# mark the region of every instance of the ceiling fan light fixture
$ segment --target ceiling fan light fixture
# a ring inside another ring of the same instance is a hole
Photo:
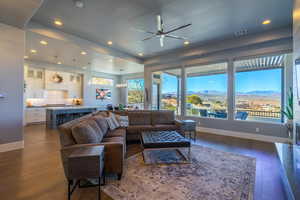
[[[187,39],[188,38],[178,36],[171,33],[176,32],[176,31],[184,29],[192,25],[191,23],[180,26],[177,26],[177,27],[167,31],[164,30],[164,25],[163,20],[160,14],[156,16],[157,26],[157,32],[149,31],[141,31],[148,34],[150,34],[152,35],[148,37],[142,40],[142,41],[146,41],[151,39],[154,38],[159,38],[159,42],[161,47],[164,47],[164,39],[166,38],[170,38],[179,40],[183,40],[186,41]]]
[[[111,46],[113,43],[112,41],[108,41],[107,44]]]
[[[141,57],[145,54],[142,53],[137,54]]]
[[[86,55],[87,53],[85,51],[81,51],[81,55]]]

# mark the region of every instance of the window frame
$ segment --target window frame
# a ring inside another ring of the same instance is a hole
[[[229,93],[229,71],[230,63],[228,59],[224,60],[219,60],[216,62],[210,62],[198,64],[189,65],[183,66],[185,67],[184,74],[185,80],[184,102],[181,103],[184,103],[184,117],[200,119],[209,120],[230,120],[229,115]],[[217,64],[224,64],[222,63],[226,64],[226,70],[227,79],[226,83],[227,85],[226,90],[227,106],[226,110],[227,112],[227,116],[228,117],[224,118],[206,117],[198,116],[187,115],[187,111],[186,107],[187,103],[186,101],[187,93],[187,72],[186,72],[188,68],[198,67],[203,66],[207,66]]]
[[[280,122],[265,121],[253,120],[241,120],[235,119],[236,111],[236,91],[235,87],[236,85],[236,68],[234,64],[234,63],[238,61],[254,59],[264,57],[280,55],[285,55],[290,54],[287,52],[281,52],[281,53],[261,54],[259,54],[252,56],[239,57],[234,59],[232,59],[233,75],[233,114],[233,121],[236,121],[244,123],[258,123],[277,124],[284,124],[284,116],[281,112]],[[274,69],[280,69],[281,73],[281,93],[280,102],[281,108],[282,110],[285,106],[285,96],[286,98],[285,89],[285,84],[286,86],[285,79],[286,75],[285,70],[285,65],[284,67],[276,68]],[[265,70],[260,70],[262,71],[267,70],[269,69],[263,69]],[[260,71],[258,70],[252,70],[255,71]]]
[[[126,105],[130,104],[128,102],[128,91],[129,91],[128,86],[129,84],[127,83],[131,80],[143,80],[144,81],[143,96],[144,94],[143,104],[145,104],[145,81],[144,77],[139,77],[141,78],[137,77],[138,78],[129,78],[125,80],[127,85],[126,90]]]

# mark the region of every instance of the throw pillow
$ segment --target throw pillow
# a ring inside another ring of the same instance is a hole
[[[128,127],[129,125],[129,120],[128,116],[119,116],[118,118],[120,126],[123,127]]]
[[[97,136],[99,141],[103,141],[102,140],[104,136],[104,133],[103,132],[95,120],[91,119],[87,120],[86,119],[86,123],[92,127],[96,133]]]
[[[111,117],[113,121],[113,123],[114,123],[116,127],[120,127],[119,121],[116,119],[116,115],[113,113],[109,113],[109,117]]]
[[[110,130],[116,130],[114,129],[118,128],[114,122],[112,118],[113,117],[109,117],[105,118],[109,127]]]
[[[102,131],[104,135],[108,132],[109,127],[106,119],[103,117],[99,115],[95,116],[93,118],[96,122]]]
[[[97,134],[93,128],[88,124],[86,122],[82,122],[78,124],[73,126],[72,129],[72,134],[77,144],[83,144],[96,143],[100,143],[99,138],[97,135]]]

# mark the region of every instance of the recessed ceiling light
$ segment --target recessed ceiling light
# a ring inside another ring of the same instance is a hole
[[[188,41],[184,41],[184,45],[189,45],[191,43]]]
[[[34,54],[37,53],[37,50],[33,49],[31,49],[30,52]]]
[[[112,45],[114,43],[112,41],[108,41],[107,43],[108,45]]]
[[[28,56],[24,56],[24,59],[28,59],[29,57]]]
[[[142,57],[144,54],[142,53],[137,54]]]
[[[40,44],[45,45],[49,44],[48,43],[47,41],[43,40],[42,41],[41,39]]]
[[[84,6],[84,4],[82,0],[74,0],[75,7],[79,8],[83,8]]]
[[[263,25],[267,25],[271,23],[271,20],[267,19],[268,20],[264,20],[262,23]]]
[[[61,65],[63,63],[59,61],[59,62],[56,63],[59,65]]]
[[[81,51],[81,55],[86,55],[87,53],[85,51]]]
[[[54,24],[58,26],[62,26],[63,24],[64,23],[60,20],[56,19],[55,21],[54,19]]]

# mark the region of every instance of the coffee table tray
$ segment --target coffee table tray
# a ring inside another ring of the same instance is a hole
[[[141,137],[141,142],[143,149],[143,158],[145,163],[148,164],[153,164],[153,162],[150,162],[146,160],[147,155],[147,151],[154,150],[174,149],[184,158],[184,162],[179,162],[181,163],[190,163],[191,159],[191,142],[176,131],[151,131],[147,132],[142,132]],[[182,152],[183,149],[187,150],[187,153]]]

